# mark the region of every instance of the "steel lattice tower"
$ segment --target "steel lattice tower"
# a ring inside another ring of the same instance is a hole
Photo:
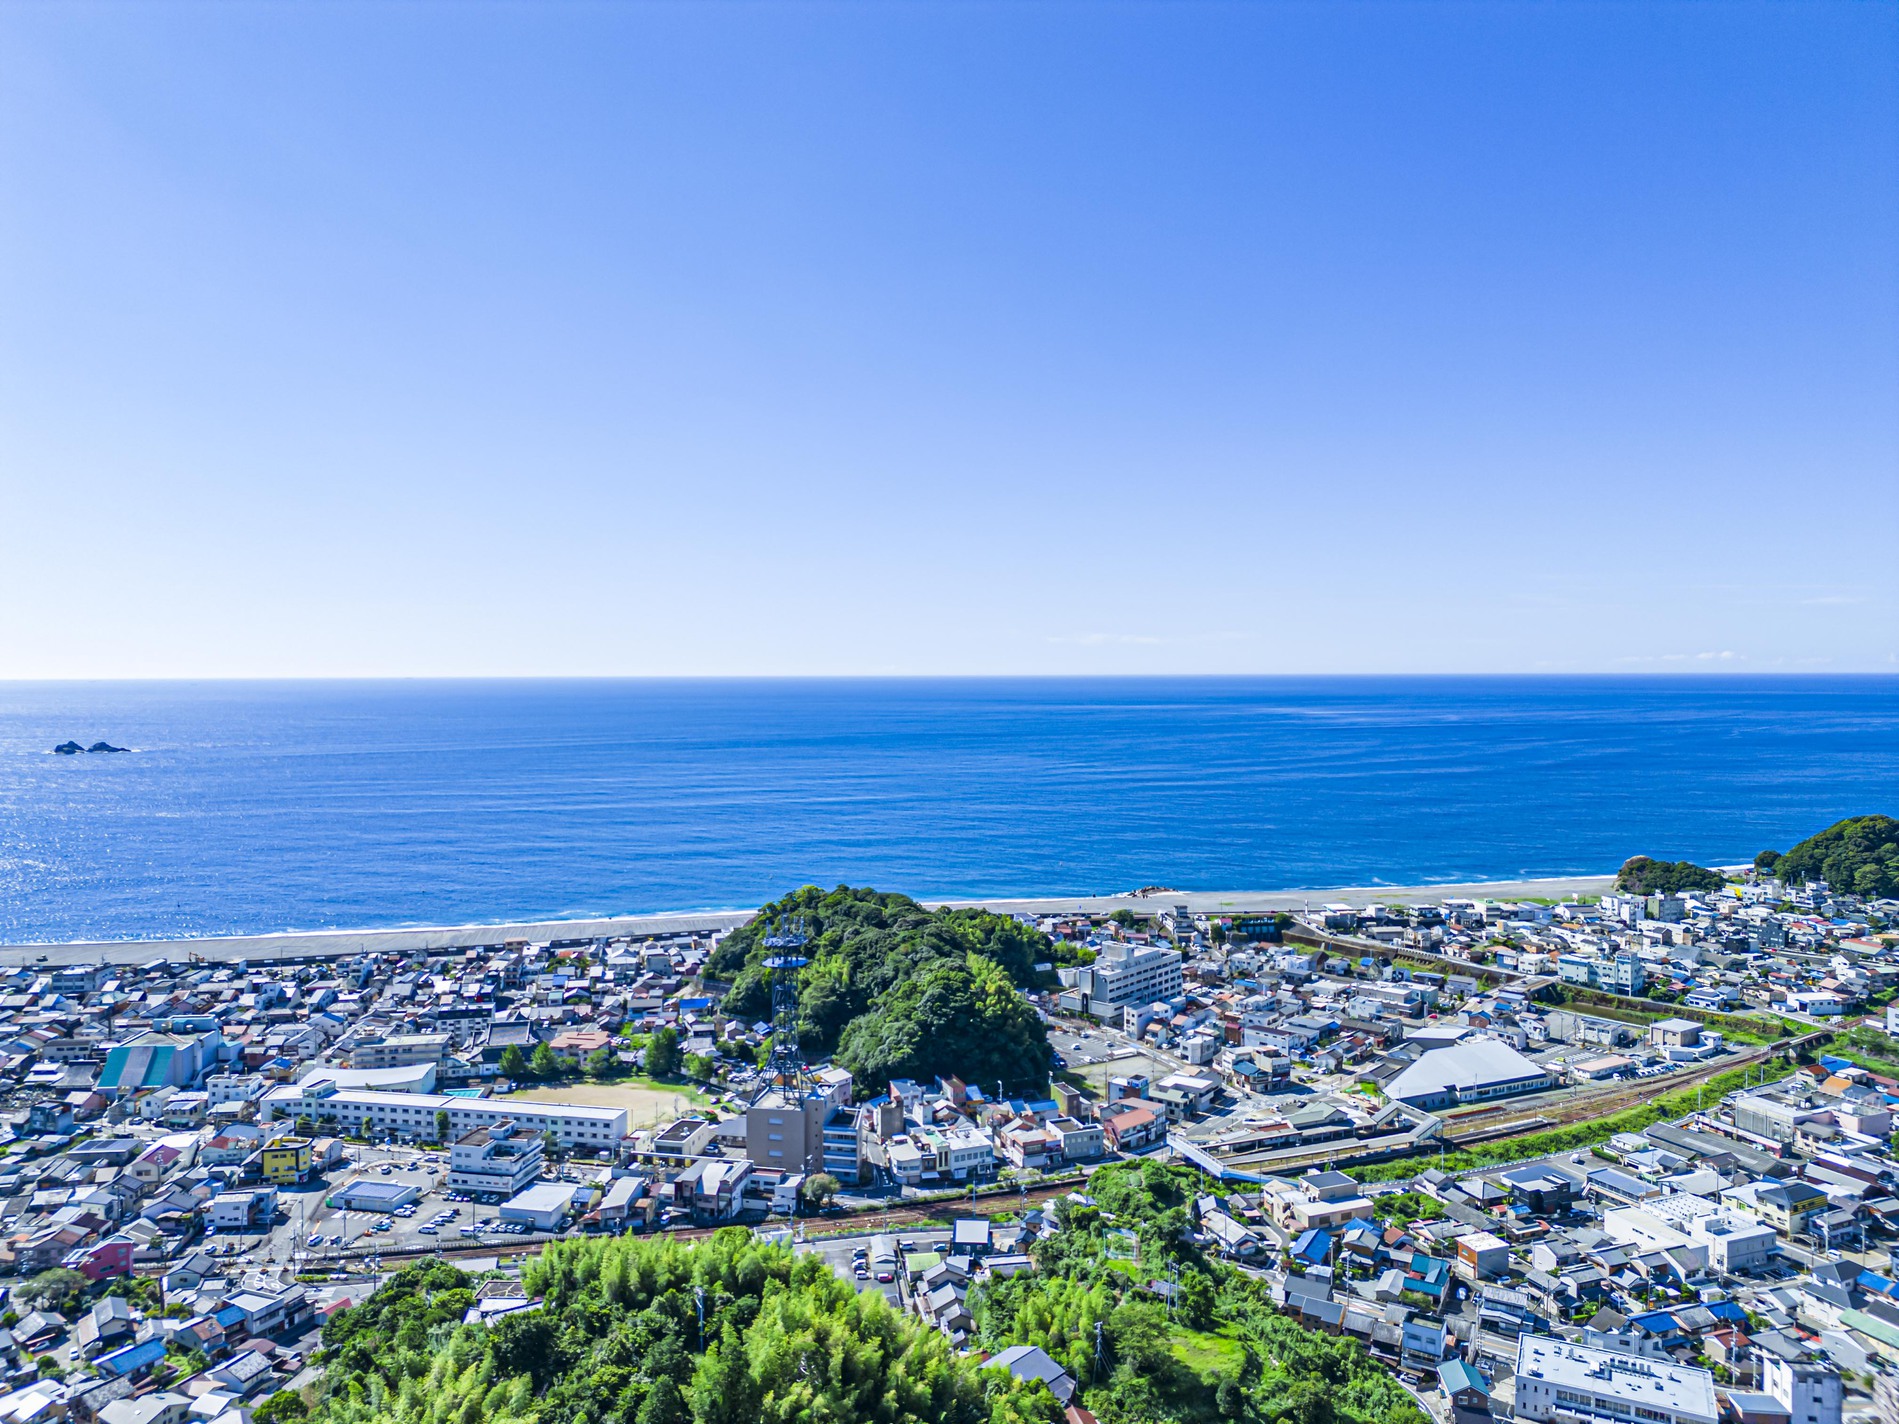
[[[769,1082],[788,1089],[796,1089],[804,1083],[805,1067],[798,1043],[796,993],[798,973],[810,962],[802,952],[808,943],[804,920],[800,918],[779,920],[763,940],[763,946],[772,952],[762,962],[772,973],[772,1044],[767,1073]]]

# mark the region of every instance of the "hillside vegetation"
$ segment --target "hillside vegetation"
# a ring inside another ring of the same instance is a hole
[[[1667,862],[1638,855],[1624,863],[1617,876],[1616,888],[1626,893],[1642,895],[1716,891],[1725,883],[1720,873],[1687,861]]]
[[[543,1307],[503,1317],[493,1328],[459,1323],[474,1299],[473,1279],[443,1261],[405,1268],[362,1305],[338,1313],[323,1329],[326,1366],[311,1424],[801,1424],[819,1420],[847,1424],[1056,1424],[1061,1414],[1044,1386],[1026,1387],[957,1356],[942,1336],[891,1310],[879,1292],[860,1293],[839,1280],[818,1257],[756,1243],[745,1229],[730,1228],[694,1245],[667,1239],[591,1238],[553,1244],[527,1266],[523,1282]]]
[[[944,1337],[837,1278],[820,1257],[757,1243],[745,1229],[727,1228],[696,1244],[669,1238],[593,1237],[557,1242],[525,1266],[523,1285],[542,1305],[487,1326],[463,1324],[477,1280],[441,1260],[404,1268],[363,1304],[338,1312],[323,1328],[323,1371],[307,1424],[1060,1424],[1061,1410],[1043,1384],[1026,1385],[955,1351]],[[1204,1254],[1190,1239],[1191,1201],[1204,1182],[1192,1170],[1150,1162],[1104,1167],[1090,1182],[1091,1201],[1067,1199],[1055,1208],[1062,1228],[1033,1247],[1038,1269],[975,1289],[970,1302],[983,1348],[1032,1343],[1048,1351],[1077,1379],[1083,1403],[1108,1424],[1426,1424],[1410,1397],[1355,1341],[1306,1330],[1273,1307],[1261,1282]],[[296,1397],[280,1394],[266,1409],[274,1424],[297,1419]],[[1173,1314],[1146,1286],[1171,1276],[1179,1283]]]
[[[802,917],[810,941],[803,953],[811,960],[799,980],[799,1037],[807,1054],[834,1055],[861,1086],[875,1092],[896,1076],[928,1081],[949,1073],[991,1091],[1001,1082],[1010,1091],[1043,1091],[1048,1083],[1050,1055],[1043,1023],[1018,990],[1035,982],[1034,964],[1052,960],[1054,950],[1046,935],[1006,917],[978,910],[930,910],[901,895],[865,889],[807,887],[764,907],[759,916],[723,941],[707,967],[712,977],[734,981],[723,1007],[733,1017],[758,1021],[771,1016],[770,983],[762,940],[781,917]]]
[[[1813,880],[1823,880],[1832,888],[1872,898],[1899,896],[1899,820],[1879,814],[1845,819],[1803,840],[1783,855],[1769,850],[1756,857],[1756,866],[1791,886],[1798,886]]]
[[[985,1284],[971,1298],[980,1343],[990,1351],[1024,1343],[1044,1349],[1078,1380],[1086,1407],[1108,1424],[1426,1424],[1410,1397],[1357,1342],[1306,1329],[1271,1305],[1264,1283],[1203,1253],[1185,1237],[1193,1195],[1206,1184],[1192,1170],[1151,1162],[1104,1167],[1089,1181],[1090,1206],[1064,1200],[1055,1207],[1062,1229],[1033,1248],[1038,1270]],[[1178,1286],[1173,1312],[1146,1286],[1171,1276]],[[1125,1238],[1110,1233],[1132,1232],[1138,1242],[1138,1260],[1129,1260]]]

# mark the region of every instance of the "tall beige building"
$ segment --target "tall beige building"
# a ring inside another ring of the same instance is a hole
[[[762,1092],[746,1111],[746,1155],[755,1167],[780,1169],[794,1172],[815,1173],[823,1170],[823,1125],[835,1107],[832,1097],[819,1092],[773,1087]]]

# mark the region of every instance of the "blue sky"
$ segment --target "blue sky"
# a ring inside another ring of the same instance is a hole
[[[243,4],[21,4],[0,7],[0,677],[740,673],[1899,670],[1899,88],[1894,4]]]

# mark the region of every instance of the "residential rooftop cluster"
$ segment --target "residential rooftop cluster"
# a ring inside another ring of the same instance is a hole
[[[528,944],[264,965],[198,962],[24,967],[0,978],[0,1268],[25,1281],[62,1266],[93,1285],[156,1278],[169,1313],[134,1292],[89,1301],[76,1317],[24,1299],[0,1347],[13,1372],[0,1423],[66,1415],[116,1424],[177,1424],[230,1412],[340,1293],[306,1293],[292,1276],[473,1239],[766,1220],[810,1206],[824,1177],[850,1196],[909,1197],[1016,1177],[1024,1187],[1119,1157],[1162,1154],[1208,1174],[1191,1228],[1209,1249],[1269,1276],[1285,1309],[1318,1329],[1348,1333],[1464,1410],[1507,1406],[1524,1419],[1841,1424],[1841,1401],[1899,1364],[1899,1280],[1884,1253],[1899,1233],[1899,1168],[1890,1151],[1899,1081],[1838,1054],[1590,1148],[1480,1173],[1438,1171],[1368,1187],[1335,1167],[1431,1154],[1488,1110],[1592,1100],[1645,1077],[1703,1082],[1733,1060],[1761,1069],[1780,1043],[1870,1008],[1883,1031],[1899,1035],[1897,905],[1752,880],[1716,892],[1537,904],[1450,900],[1431,906],[1322,905],[1302,916],[1206,916],[1168,905],[1138,916],[1024,915],[1057,943],[1035,1003],[1048,1024],[1053,1082],[1028,1095],[950,1075],[863,1091],[835,1064],[759,1067],[771,1024],[728,1019],[705,973],[709,936]],[[896,1299],[956,1340],[967,1338],[970,1290],[1035,1266],[1027,1247],[1055,1222],[1027,1210],[1005,1233],[971,1221],[948,1243],[881,1250]],[[683,1111],[637,1114],[604,1096],[536,1091],[530,1079],[579,1074],[607,1082],[648,1065],[645,1036],[665,1032],[711,1087]],[[188,1397],[161,1387],[186,1348],[206,1358]]]

